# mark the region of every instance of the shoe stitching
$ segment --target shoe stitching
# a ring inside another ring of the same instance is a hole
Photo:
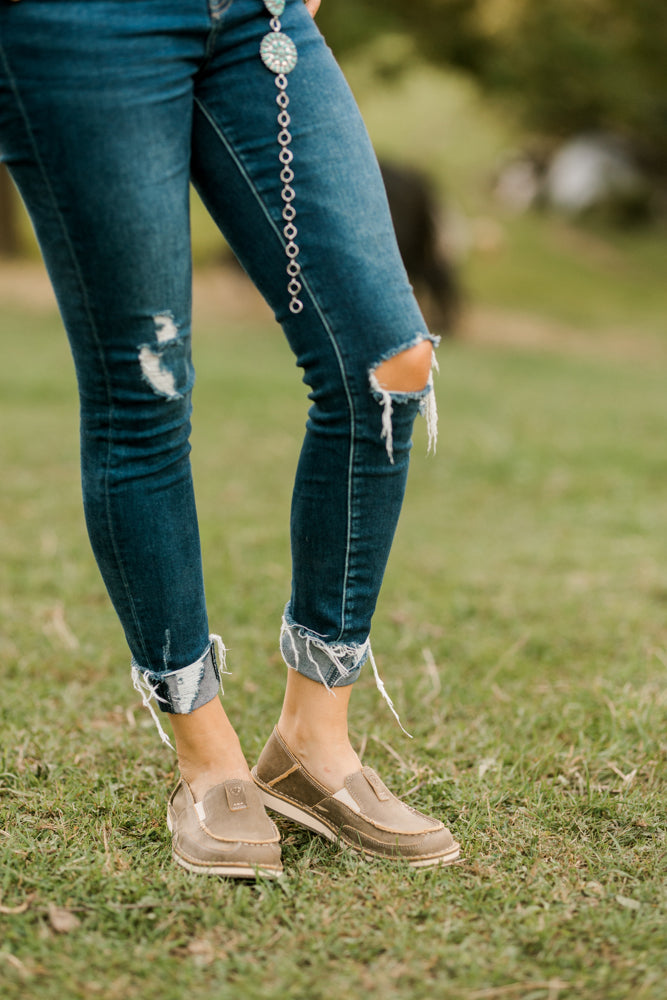
[[[276,727],[274,730],[275,735],[289,756],[294,762],[294,766],[289,774],[297,770],[302,771],[306,778],[314,784],[317,788],[323,792],[325,797],[329,797],[333,794],[331,790],[322,785],[307,769],[299,760],[295,754],[286,743]]]
[[[272,787],[289,776],[296,771],[301,769],[301,764],[295,763],[292,767],[285,772],[279,776],[273,779],[267,783],[268,787]]]
[[[276,828],[276,833],[270,839],[264,838],[260,840],[251,840],[244,838],[227,838],[223,836],[214,834],[206,825],[202,823],[199,828],[216,843],[227,844],[245,844],[249,846],[254,846],[272,844],[279,842],[280,838]]]
[[[325,798],[313,807],[309,807],[299,801],[289,796],[283,795],[281,797],[297,806],[306,810],[310,810],[311,815],[316,815],[317,818],[321,818],[319,811],[322,806],[335,797],[336,794],[325,788],[320,783],[306,768],[299,760],[276,728],[274,731],[276,736],[286,751],[295,763],[291,769],[279,778],[274,779],[270,782],[262,782],[268,787],[275,791],[274,784],[279,782],[285,776],[293,773],[298,770],[302,772],[306,779],[313,783],[319,789],[325,791]],[[391,827],[387,827],[369,817],[367,813],[361,812],[358,816],[376,829],[385,832],[407,837],[426,836],[431,833],[439,832],[446,828],[444,824],[438,821],[440,825],[425,831],[403,832]],[[429,820],[430,818],[416,811],[389,792],[390,796],[398,801],[402,807],[407,809],[422,818]],[[346,808],[344,803],[340,803],[338,799],[334,801]],[[334,829],[330,820],[327,824],[332,829]]]
[[[310,806],[291,796],[278,792],[275,788],[271,788],[272,793],[284,801],[295,806],[320,821],[325,823],[332,832],[338,833],[342,828],[331,819],[327,813],[323,811],[329,801],[335,797],[329,793],[327,798],[314,806]],[[395,828],[385,826],[375,821],[365,813],[356,814],[343,803],[334,800],[340,805],[347,809],[353,815],[366,823],[374,829],[400,837],[415,838],[419,837],[424,838],[433,833],[438,833],[447,828],[443,823],[429,830],[413,831],[400,831]],[[268,788],[269,784],[259,779],[262,785]],[[404,846],[411,846],[409,843]],[[307,777],[307,772],[303,769]],[[406,808],[410,808],[401,803]]]
[[[400,837],[414,838],[419,837],[424,838],[433,833],[438,833],[445,829],[444,824],[427,830],[409,831],[403,831],[399,830],[395,827],[386,826],[373,818],[363,811],[358,814],[355,813],[343,803],[338,803],[350,812],[349,813],[377,830]],[[320,803],[315,808],[319,809],[322,804]]]

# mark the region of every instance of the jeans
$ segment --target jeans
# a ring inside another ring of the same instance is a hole
[[[75,363],[80,397],[82,480],[86,522],[97,562],[126,635],[135,669],[165,712],[190,712],[215,696],[220,672],[207,618],[189,447],[194,372],[191,355],[191,265],[188,191],[191,180],[240,262],[275,312],[310,389],[310,409],[294,487],[291,516],[292,590],[283,621],[280,645],[287,665],[328,686],[353,683],[368,653],[371,621],[404,494],[413,422],[419,409],[433,411],[431,382],[420,392],[386,392],[373,374],[381,362],[430,337],[411,291],[397,248],[378,166],[354,100],[318,29],[300,0],[288,0],[281,26],[297,45],[298,62],[288,80],[302,309],[297,315],[289,309],[280,172],[275,78],[259,58],[260,41],[270,30],[270,16],[260,0],[0,0],[0,153],[27,205],[59,303]]]

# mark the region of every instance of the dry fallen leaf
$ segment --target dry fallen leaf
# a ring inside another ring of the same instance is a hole
[[[17,915],[25,913],[28,909],[35,894],[31,894],[20,904],[16,906],[6,906],[0,903],[0,914],[7,915]]]
[[[72,912],[64,908],[58,907],[53,904],[49,904],[48,909],[48,918],[52,929],[57,933],[68,933],[76,929],[80,924],[79,918]]]
[[[196,964],[204,966],[212,963],[215,959],[215,950],[211,942],[205,939],[194,939],[188,943],[187,951],[193,958]]]

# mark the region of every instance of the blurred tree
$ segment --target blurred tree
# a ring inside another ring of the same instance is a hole
[[[519,94],[528,122],[552,134],[565,135],[577,131],[606,130],[627,138],[647,164],[657,169],[667,168],[667,22],[663,0],[543,0],[539,3],[522,2],[522,12],[512,29],[498,33],[498,47],[488,68],[487,82]]]
[[[387,31],[405,31],[415,39],[422,53],[439,63],[446,62],[468,69],[478,74],[482,72],[485,60],[488,56],[488,41],[479,17],[479,7],[485,0],[412,0],[408,3],[403,0],[326,0],[318,15],[318,22],[331,45],[338,54],[343,54],[368,42],[379,33]]]
[[[421,54],[436,63],[452,65],[473,73],[490,91],[511,97],[530,126],[559,137],[578,131],[606,130],[627,137],[645,161],[656,169],[667,169],[667,21],[663,0],[453,0],[330,0],[322,5],[319,21],[333,48],[342,55],[381,32],[400,30],[410,34]]]

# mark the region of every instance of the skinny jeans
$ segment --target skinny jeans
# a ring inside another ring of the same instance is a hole
[[[94,553],[129,644],[133,665],[165,712],[190,712],[215,696],[220,672],[207,618],[200,545],[189,454],[194,371],[191,350],[190,180],[247,273],[275,312],[308,385],[310,405],[291,508],[292,586],[280,636],[287,665],[328,686],[352,683],[368,654],[370,626],[404,494],[414,417],[432,398],[431,382],[422,392],[387,393],[373,375],[381,362],[429,337],[400,259],[377,162],[354,100],[331,53],[301,0],[287,0],[281,26],[297,45],[298,62],[288,79],[302,311],[289,310],[275,78],[258,56],[261,40],[270,30],[270,16],[261,0],[0,0],[0,152],[28,208],[56,294],[75,363],[80,400],[82,482],[86,522]]]

